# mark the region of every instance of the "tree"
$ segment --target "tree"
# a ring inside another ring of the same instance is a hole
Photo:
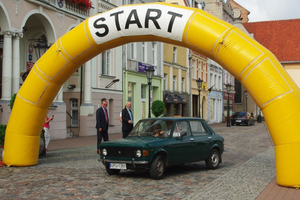
[[[159,100],[155,100],[154,102],[153,100],[152,107],[152,114],[156,117],[157,117],[163,114],[165,107],[165,105],[163,101]]]

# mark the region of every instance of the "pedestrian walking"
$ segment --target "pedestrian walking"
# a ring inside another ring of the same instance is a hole
[[[97,153],[100,154],[99,144],[101,143],[102,139],[102,137],[104,141],[108,141],[108,131],[109,119],[107,111],[107,106],[108,104],[106,100],[105,99],[102,103],[102,107],[98,108],[96,112],[96,120],[97,138]]]
[[[51,122],[54,118],[54,115],[52,115],[49,119],[47,115],[44,122],[43,130],[44,128],[44,130],[45,146],[47,152],[48,150],[48,148],[47,148],[49,144],[50,140],[50,135],[49,131],[50,127],[50,120]]]
[[[133,115],[130,109],[131,107],[131,102],[127,102],[125,107],[122,111],[122,126],[123,138],[126,138],[130,132],[133,128]]]

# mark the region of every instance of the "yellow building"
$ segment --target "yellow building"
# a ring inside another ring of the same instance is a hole
[[[164,43],[164,72],[163,76],[164,80],[163,85],[163,100],[165,104],[166,108],[164,115],[169,116],[190,116],[191,114],[189,106],[190,98],[189,81],[189,67],[188,58],[189,50],[183,47],[170,44]],[[166,3],[170,3],[180,5],[186,5],[184,1],[177,1],[167,0]]]

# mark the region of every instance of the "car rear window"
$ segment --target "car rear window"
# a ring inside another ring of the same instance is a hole
[[[237,112],[232,115],[234,116],[244,116],[248,114],[245,112]]]

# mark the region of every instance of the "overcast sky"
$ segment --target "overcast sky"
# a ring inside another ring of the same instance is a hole
[[[242,6],[250,12],[249,18],[249,22],[264,21],[274,20],[291,19],[300,18],[300,0],[235,0],[235,2],[236,2]]]

